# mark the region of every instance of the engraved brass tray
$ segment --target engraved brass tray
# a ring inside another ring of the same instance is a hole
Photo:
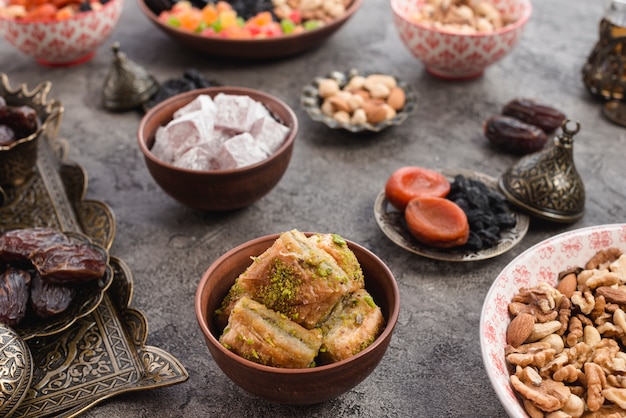
[[[113,279],[101,302],[93,312],[76,320],[67,328],[52,335],[36,336],[26,341],[32,355],[33,373],[30,385],[11,417],[74,417],[101,401],[121,393],[167,386],[183,382],[189,378],[183,365],[170,354],[156,347],[146,345],[148,330],[147,321],[141,312],[130,307],[133,290],[133,279],[131,271],[121,259],[111,255],[110,263]],[[28,180],[18,187],[4,187],[4,202],[0,201],[0,229],[6,229],[13,225],[44,226],[83,233],[108,250],[112,245],[116,227],[113,213],[107,205],[98,201],[84,199],[87,186],[87,175],[80,166],[66,160],[68,147],[66,141],[54,138],[48,138],[40,142],[36,169]],[[20,370],[13,370],[17,377]]]

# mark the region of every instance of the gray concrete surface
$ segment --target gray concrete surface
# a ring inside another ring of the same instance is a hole
[[[125,260],[136,276],[133,306],[145,312],[149,325],[148,343],[170,351],[187,367],[190,380],[176,386],[126,394],[105,401],[83,414],[87,417],[463,417],[497,417],[506,415],[483,369],[478,330],[482,302],[496,274],[523,250],[554,234],[585,226],[626,221],[626,173],[624,169],[626,131],[603,118],[600,104],[587,93],[581,81],[581,66],[598,37],[597,27],[602,13],[602,3],[579,0],[535,1],[533,16],[515,52],[487,70],[482,78],[461,82],[442,81],[429,76],[418,61],[406,50],[392,24],[390,7],[385,0],[367,0],[351,21],[319,48],[299,56],[267,63],[242,63],[202,55],[180,47],[150,24],[133,0],[127,0],[117,30],[89,63],[69,68],[45,68],[0,40],[0,71],[8,73],[12,83],[53,81],[51,96],[63,102],[66,111],[59,134],[70,141],[70,158],[84,166],[89,176],[88,197],[105,201],[116,213],[117,233],[111,252]],[[371,249],[388,264],[397,279],[402,299],[400,319],[386,357],[368,379],[338,399],[308,407],[278,406],[250,396],[231,383],[211,359],[194,317],[193,296],[202,272],[223,252],[249,239],[290,229],[336,232]],[[383,235],[373,218],[373,202],[391,172],[402,165],[466,168],[498,176],[518,160],[489,147],[482,134],[482,122],[512,97],[534,97],[558,107],[582,125],[575,143],[575,162],[587,188],[586,214],[579,222],[564,225],[532,220],[527,237],[509,252],[491,260],[459,264],[428,260],[399,248]],[[190,66],[223,83],[260,89],[284,99],[296,111],[301,127],[291,164],[283,179],[269,195],[245,210],[223,214],[208,214],[187,209],[165,195],[151,179],[136,144],[136,132],[142,113],[109,114],[100,107],[100,93],[111,61],[110,45],[117,40],[130,58],[151,71],[160,80],[180,76]],[[391,72],[410,83],[420,95],[417,111],[402,125],[367,138],[334,131],[311,121],[299,106],[299,90],[315,76],[354,67],[360,70]]]

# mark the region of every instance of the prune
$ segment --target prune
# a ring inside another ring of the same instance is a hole
[[[450,193],[446,197],[459,205],[464,211],[467,217],[470,228],[470,234],[467,242],[464,247],[469,250],[475,251],[485,248],[489,248],[498,244],[502,230],[512,228],[516,225],[516,219],[510,212],[504,196],[496,190],[490,188],[484,183],[478,180],[469,178],[462,175],[457,175],[451,184]]]
[[[31,305],[36,314],[41,318],[45,318],[64,312],[73,300],[75,294],[75,290],[69,286],[45,283],[39,275],[35,274],[32,278],[31,283]]]
[[[30,228],[11,230],[6,232],[0,236],[0,260],[7,263],[30,264],[29,256],[34,250],[52,245],[58,243],[70,243],[69,239],[61,232],[50,228],[42,227]]]
[[[30,274],[25,270],[17,269],[9,266],[0,276],[0,322],[10,326],[17,325],[24,317],[26,313],[29,294]]]
[[[160,84],[158,92],[148,101],[143,106],[146,111],[163,101],[178,94],[193,90],[207,87],[218,86],[221,84],[213,80],[209,80],[203,76],[195,69],[189,69],[184,72],[183,77],[169,79]]]
[[[106,254],[90,244],[82,243],[63,243],[51,245],[45,248],[40,248],[35,250],[30,254],[29,258],[45,283],[64,284],[83,283],[100,278],[104,275],[108,258]]]
[[[500,115],[495,115],[485,121],[483,128],[485,136],[491,143],[506,151],[517,154],[527,154],[541,150],[545,145],[548,138],[545,132],[537,126],[526,123],[512,117]]]
[[[508,116],[512,117],[526,123],[537,126],[547,133],[551,133],[561,126],[566,117],[562,112],[550,106],[539,103],[531,99],[522,98],[512,100],[503,107],[502,114]]]

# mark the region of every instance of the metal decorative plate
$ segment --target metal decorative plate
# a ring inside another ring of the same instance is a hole
[[[320,122],[333,129],[344,129],[353,133],[364,132],[378,132],[390,126],[399,125],[404,122],[409,115],[415,110],[418,100],[418,96],[411,86],[401,80],[396,78],[398,86],[404,90],[405,96],[405,105],[397,114],[394,118],[375,124],[368,123],[360,125],[346,123],[342,123],[323,113],[321,109],[321,101],[318,88],[320,81],[328,78],[336,80],[341,88],[347,84],[351,78],[360,75],[356,69],[345,72],[334,71],[322,77],[317,77],[309,84],[302,89],[300,100],[301,105],[313,120]],[[365,76],[372,73],[360,74]]]
[[[11,417],[74,417],[101,401],[120,393],[166,386],[186,381],[189,376],[183,365],[170,354],[156,347],[145,345],[148,334],[147,321],[141,312],[130,307],[133,289],[133,274],[121,259],[110,256],[110,286],[92,312],[75,320],[62,331],[52,335],[34,336],[25,341],[32,355],[33,372],[30,386]],[[111,210],[106,204],[96,201],[84,200],[87,184],[86,174],[80,166],[65,160],[67,145],[65,141],[48,138],[40,143],[37,164],[30,178],[20,187],[4,187],[4,201],[0,203],[0,229],[7,229],[12,225],[45,226],[86,235],[94,242],[108,250],[111,246],[115,235],[115,221]]]
[[[410,233],[407,228],[403,213],[394,208],[386,199],[384,189],[377,196],[374,206],[374,212],[376,220],[383,233],[392,241],[399,246],[418,255],[437,260],[461,262],[482,260],[492,258],[505,253],[519,243],[526,234],[530,223],[529,217],[511,208],[511,212],[517,221],[515,227],[502,231],[499,243],[495,246],[477,251],[470,251],[461,247],[457,248],[443,249],[432,247],[418,242]],[[479,180],[491,188],[497,191],[497,179],[487,175],[470,170],[452,169],[446,169],[439,171],[453,182],[455,176],[461,174],[468,178]]]

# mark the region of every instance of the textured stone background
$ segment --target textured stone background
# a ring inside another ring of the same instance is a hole
[[[89,176],[88,197],[106,201],[116,213],[117,233],[111,253],[124,259],[135,274],[135,291],[132,305],[147,314],[149,328],[148,344],[161,347],[180,359],[190,374],[188,382],[170,387],[118,396],[87,411],[85,417],[384,417],[493,417],[506,415],[485,373],[481,357],[478,329],[482,302],[496,274],[526,248],[554,234],[585,226],[626,221],[625,131],[603,118],[600,104],[587,93],[581,81],[581,67],[597,39],[602,3],[579,0],[534,1],[534,12],[518,48],[478,79],[461,82],[442,81],[429,76],[402,44],[392,22],[390,5],[384,0],[367,0],[351,21],[321,47],[299,56],[268,63],[245,63],[204,56],[181,47],[155,28],[141,13],[135,1],[127,0],[119,26],[92,61],[77,67],[53,69],[42,67],[4,42],[0,43],[0,71],[8,73],[13,85],[23,82],[33,86],[46,79],[54,82],[50,96],[63,102],[66,111],[59,134],[70,141],[70,158],[83,165]],[[311,231],[336,232],[369,248],[388,264],[398,281],[402,299],[400,319],[386,356],[371,376],[345,395],[324,404],[307,407],[280,406],[251,397],[230,382],[212,361],[196,322],[193,305],[194,290],[203,272],[221,254],[246,240],[294,228]],[[517,247],[495,259],[461,264],[432,261],[400,249],[383,235],[373,217],[373,202],[391,172],[403,165],[473,169],[497,177],[516,162],[516,158],[491,149],[482,135],[482,122],[512,97],[534,97],[561,109],[583,126],[575,141],[575,162],[587,188],[586,215],[575,224],[561,225],[532,220],[528,234]],[[184,69],[192,67],[222,83],[260,89],[280,97],[294,108],[302,125],[290,167],[276,189],[252,207],[228,214],[207,214],[186,209],[164,194],[150,177],[135,141],[141,113],[111,114],[100,109],[101,90],[111,62],[110,44],[118,40],[128,57],[147,68],[160,80],[181,76]],[[420,99],[416,112],[402,125],[368,138],[337,132],[311,121],[299,105],[300,89],[318,75],[351,68],[394,73],[417,89]]]

